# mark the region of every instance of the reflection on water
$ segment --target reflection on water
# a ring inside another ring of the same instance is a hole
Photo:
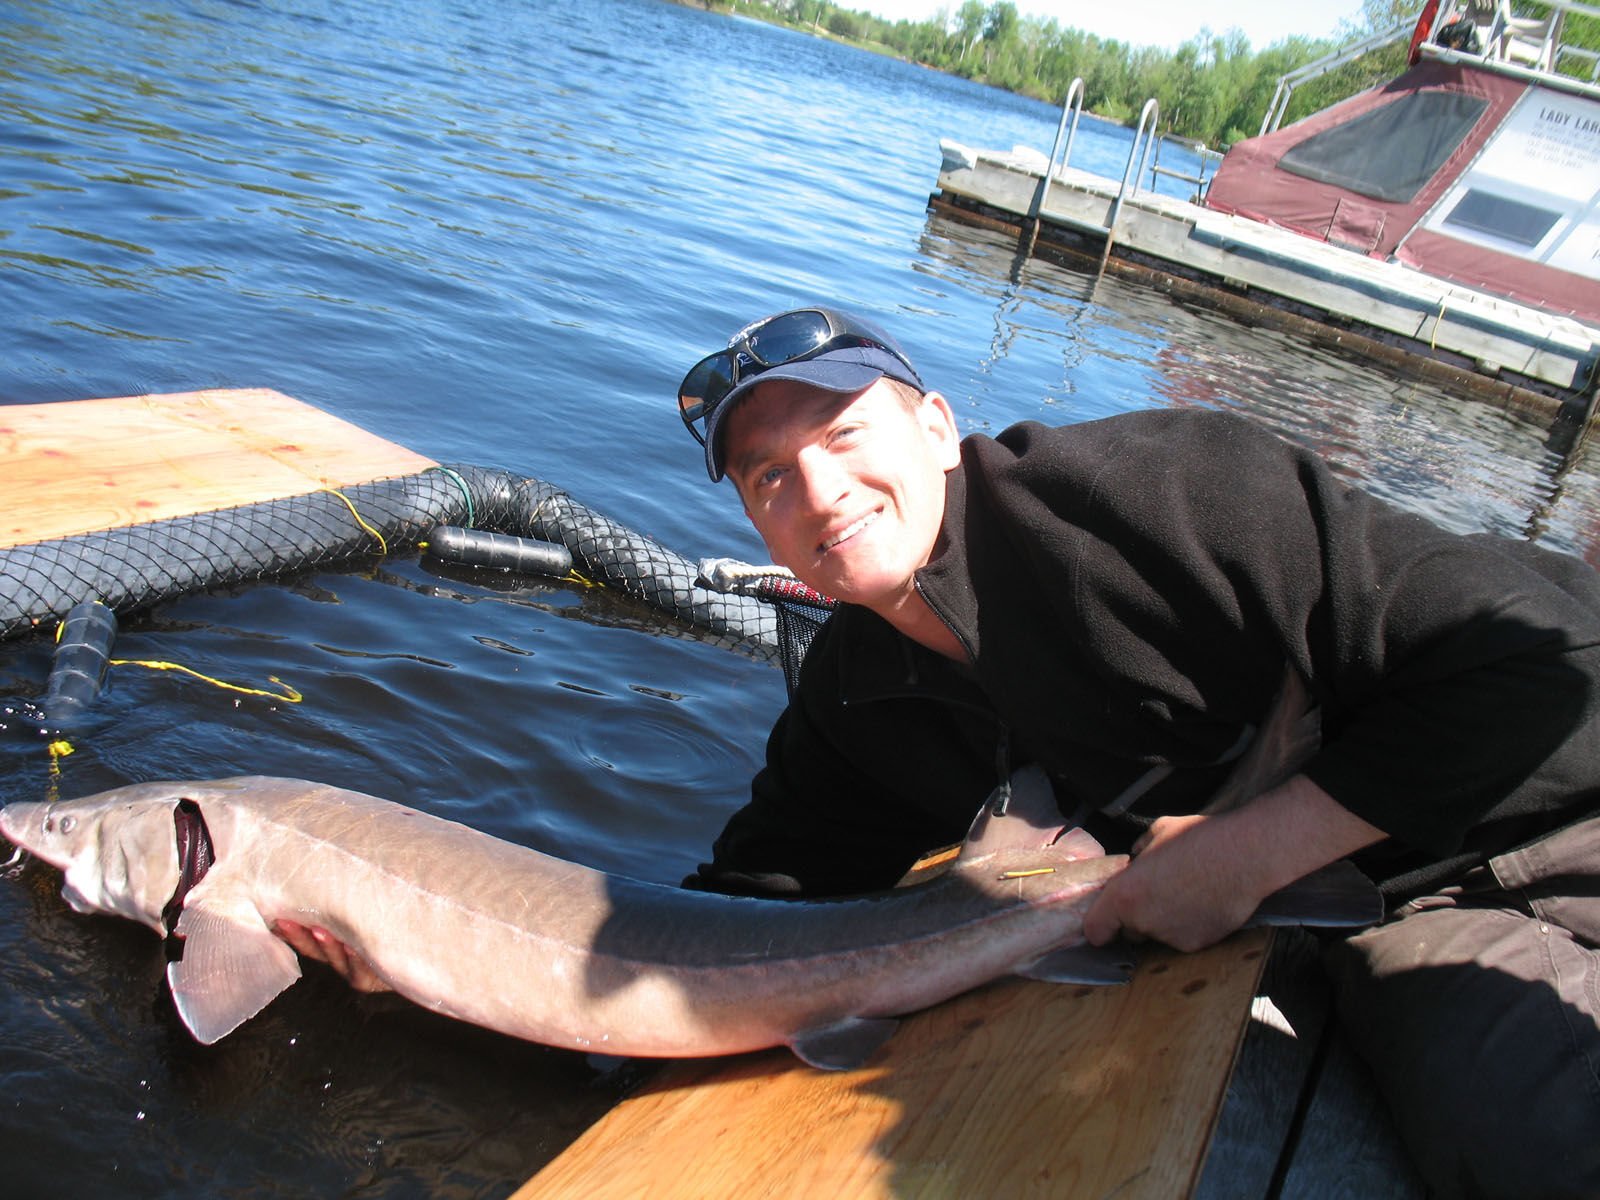
[[[1586,460],[1564,467],[1536,425],[1153,293],[1018,257],[1008,239],[926,213],[941,139],[1050,148],[1056,109],[808,36],[653,0],[493,0],[446,6],[379,0],[180,0],[132,7],[112,0],[8,0],[0,20],[0,402],[24,403],[219,387],[274,386],[428,456],[533,474],[687,555],[763,556],[729,487],[710,488],[671,399],[682,370],[754,315],[825,300],[878,315],[972,431],[996,431],[1021,418],[1066,423],[1160,404],[1235,408],[1325,452],[1352,478],[1451,527],[1530,537],[1597,560],[1600,490]],[[610,871],[671,883],[694,865],[744,792],[784,693],[773,666],[685,636],[621,598],[573,584],[448,572],[399,556],[175,601],[123,623],[118,656],[172,662],[248,687],[278,676],[304,696],[300,703],[223,692],[189,677],[120,665],[60,758],[27,706],[42,693],[52,651],[47,632],[0,646],[0,800],[79,794],[136,780],[256,773],[306,777],[378,793]],[[163,951],[147,930],[67,911],[54,873],[34,865],[0,879],[0,1145],[7,1196],[502,1196],[560,1148],[626,1081],[597,1063],[464,1029],[393,1000],[358,998],[318,970],[217,1048],[190,1043],[161,988]],[[1120,176],[1128,131],[1085,121],[1073,162]]]
[[[1297,341],[1291,332],[1249,327],[1204,307],[1191,307],[1113,277],[1098,279],[1039,260],[1018,260],[1014,238],[932,215],[920,247],[945,277],[982,292],[992,305],[989,351],[978,365],[996,415],[968,422],[972,428],[997,429],[1024,417],[1058,424],[1156,404],[1232,410],[1264,422],[1285,436],[1315,449],[1361,486],[1448,528],[1526,538],[1600,563],[1594,500],[1596,477],[1584,456],[1554,446],[1547,424],[1451,394],[1360,359]],[[1019,394],[1004,360],[1026,356],[1032,340],[1061,346],[1062,381],[1035,393],[1033,407],[995,401],[996,394]]]

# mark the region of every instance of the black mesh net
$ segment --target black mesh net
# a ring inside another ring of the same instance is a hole
[[[682,556],[580,504],[556,486],[494,468],[446,466],[399,478],[0,550],[0,637],[12,637],[61,618],[80,600],[95,598],[122,613],[211,587],[251,581],[412,547],[436,524],[453,524],[561,543],[573,554],[574,569],[728,644],[748,643],[771,650],[780,643],[779,616],[773,605],[756,596],[714,592],[697,583],[697,568]]]
[[[793,698],[802,662],[816,633],[832,614],[836,601],[791,578],[780,576],[764,576],[758,582],[753,594],[773,604],[777,615],[779,652],[789,696]]]

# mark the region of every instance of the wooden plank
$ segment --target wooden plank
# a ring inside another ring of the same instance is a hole
[[[1090,988],[1004,980],[913,1017],[865,1069],[838,1073],[812,1071],[781,1050],[729,1059],[671,1064],[640,1094],[625,1101],[514,1194],[513,1200],[760,1197],[817,1196],[1116,1196],[1121,1200],[1185,1198],[1195,1187],[1256,987],[1268,937],[1252,930],[1196,955],[1151,949],[1127,988]]]
[[[0,407],[0,548],[358,484],[413,473],[437,464],[298,400],[271,389],[232,389]]]
[[[1376,1088],[1370,1070],[1356,1055],[1336,1026],[1327,1031],[1324,1057],[1319,1065],[1304,1122],[1289,1154],[1280,1195],[1285,1200],[1424,1200],[1429,1194],[1402,1144],[1391,1113]]]
[[[1198,1200],[1267,1200],[1292,1152],[1296,1125],[1312,1088],[1331,1011],[1331,988],[1319,965],[1320,945],[1313,936],[1300,929],[1276,929],[1272,945],[1196,1196]]]
[[[1357,1059],[1333,1018],[1332,987],[1320,966],[1321,942],[1306,930],[1276,930],[1272,947],[1195,1200],[1425,1200],[1426,1192],[1399,1139],[1395,1124],[1365,1065]]]

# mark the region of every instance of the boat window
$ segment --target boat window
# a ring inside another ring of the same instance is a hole
[[[1487,106],[1487,99],[1458,92],[1426,91],[1411,94],[1305,139],[1282,156],[1277,165],[1290,173],[1334,185],[1381,201],[1410,202],[1466,137]]]
[[[1444,226],[1455,226],[1506,240],[1530,250],[1538,246],[1563,214],[1476,189],[1469,189],[1444,219]]]

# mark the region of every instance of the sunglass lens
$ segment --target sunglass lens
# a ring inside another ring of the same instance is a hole
[[[827,342],[832,334],[831,322],[823,312],[812,310],[799,310],[783,314],[764,323],[746,335],[746,343],[759,362],[770,367],[796,359],[815,350]]]
[[[722,351],[709,356],[691,368],[680,386],[679,394],[680,414],[685,424],[698,440],[705,441],[702,426],[704,419],[730,391],[733,385],[732,359],[728,352]]]

